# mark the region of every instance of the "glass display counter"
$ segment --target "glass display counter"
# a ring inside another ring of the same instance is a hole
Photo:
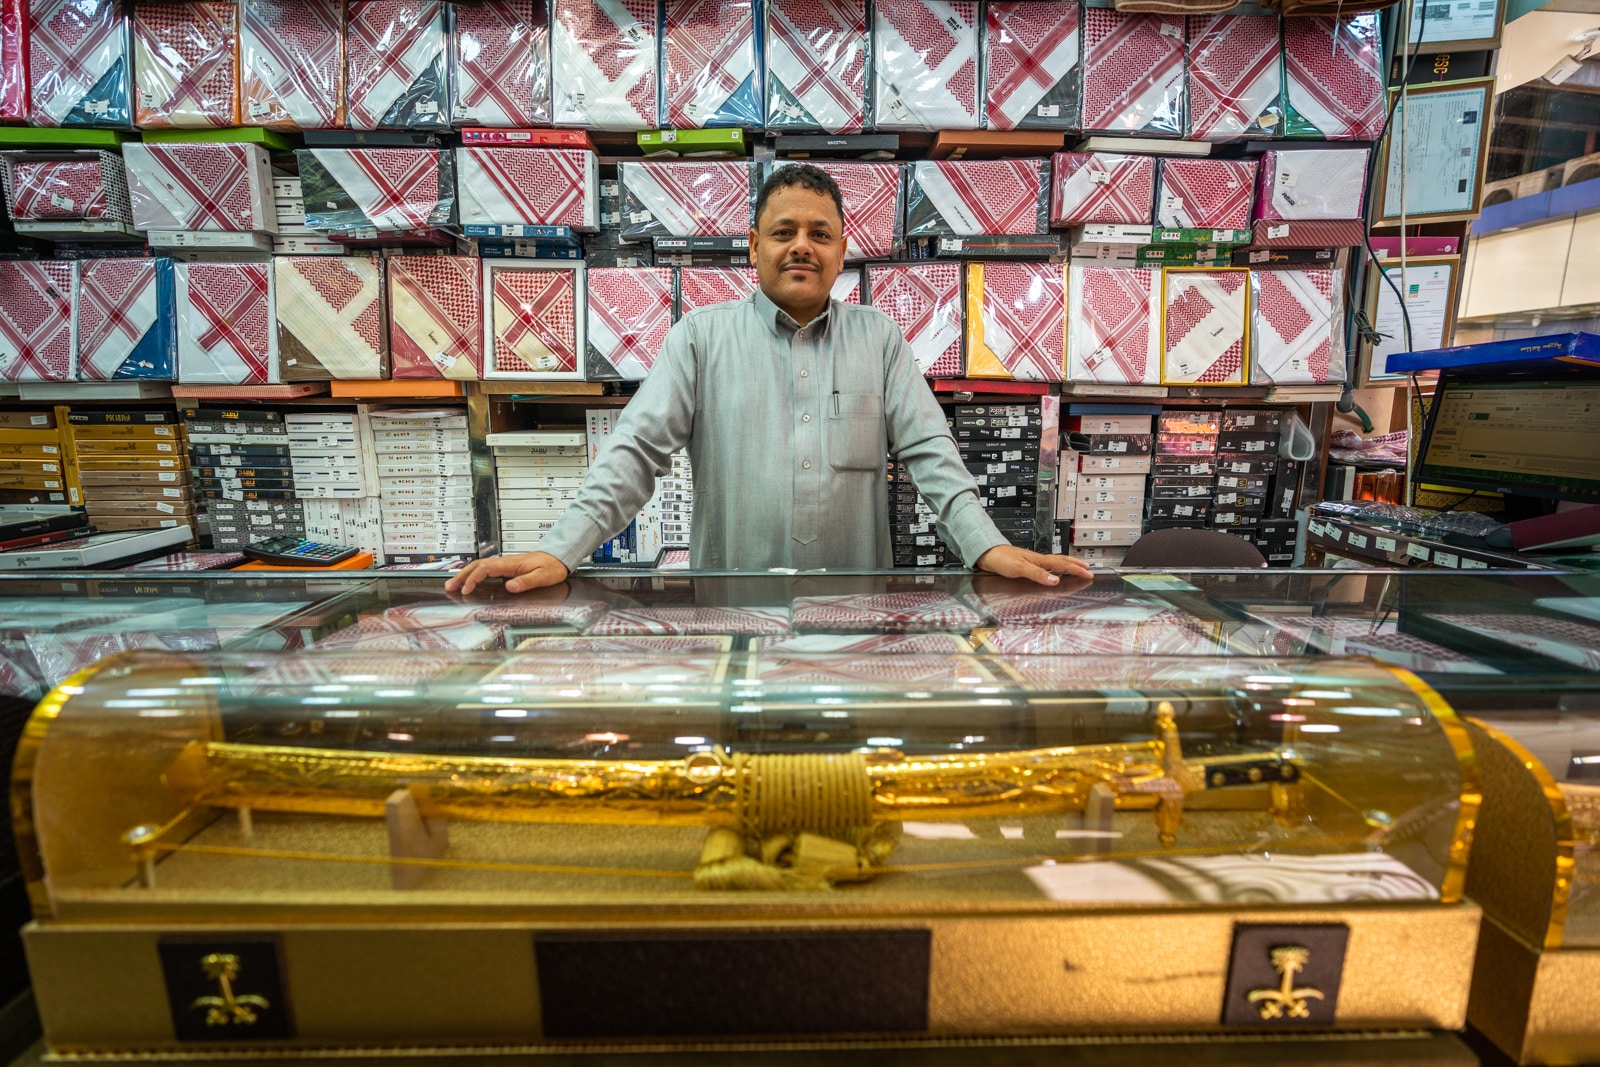
[[[529,595],[447,596],[438,576],[52,577],[0,583],[12,703],[41,698],[20,742],[12,785],[14,824],[36,916],[25,937],[47,1038],[57,1051],[107,1053],[252,1047],[539,1046],[813,1038],[928,1041],[1037,1035],[1458,1029],[1465,1024],[1480,914],[1509,905],[1473,890],[1468,859],[1485,774],[1457,712],[1529,717],[1577,706],[1595,692],[1584,611],[1600,592],[1590,575],[1268,572],[1114,573],[1052,589],[958,574],[604,576]]]

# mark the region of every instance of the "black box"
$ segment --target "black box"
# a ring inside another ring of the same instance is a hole
[[[1230,490],[1258,495],[1266,495],[1270,479],[1267,475],[1251,475],[1229,474],[1224,473],[1216,475],[1216,485],[1219,490]]]
[[[1275,409],[1240,409],[1225,409],[1222,414],[1219,432],[1225,435],[1231,432],[1244,432],[1261,433],[1269,431],[1276,435],[1282,424],[1282,411]]]
[[[1215,490],[1211,479],[1202,477],[1152,477],[1150,487],[1150,499],[1157,500],[1211,498]]]
[[[1209,518],[1213,505],[1212,501],[1205,499],[1189,500],[1157,499],[1150,502],[1148,512],[1148,520],[1181,520],[1196,521],[1202,524]]]
[[[1116,455],[1143,456],[1152,454],[1154,439],[1153,434],[1093,434],[1071,433],[1070,438],[1072,451],[1094,455]]]
[[[1231,452],[1218,454],[1216,472],[1218,476],[1226,474],[1237,475],[1270,475],[1276,473],[1278,466],[1278,458],[1276,454],[1249,454]]]
[[[1218,439],[1216,435],[1163,432],[1157,435],[1154,454],[1159,457],[1163,456],[1182,457],[1209,457],[1216,454]]]
[[[1255,456],[1277,456],[1279,444],[1279,434],[1275,431],[1265,433],[1235,431],[1222,433],[1218,438],[1218,453],[1239,453]]]
[[[1152,474],[1159,477],[1210,477],[1215,474],[1216,462],[1209,460],[1205,461],[1177,460],[1165,460],[1158,455],[1152,467]]]
[[[1163,411],[1158,417],[1157,426],[1158,434],[1208,435],[1214,437],[1219,433],[1221,425],[1221,412],[1181,410]]]

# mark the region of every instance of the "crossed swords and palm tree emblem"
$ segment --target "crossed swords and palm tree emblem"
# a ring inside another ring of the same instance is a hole
[[[217,983],[220,994],[198,997],[190,1006],[192,1010],[206,1009],[206,1026],[252,1025],[259,1019],[259,1013],[270,1009],[270,1001],[258,994],[236,994],[233,985],[241,969],[241,961],[237,955],[226,953],[212,953],[201,958],[200,965],[208,979]]]

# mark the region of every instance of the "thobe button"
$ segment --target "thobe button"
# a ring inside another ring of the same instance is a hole
[[[802,423],[809,423],[811,420],[811,416],[808,414],[802,414]]]
[[[804,460],[802,463],[802,468],[809,470],[811,466],[811,462],[808,460]]]
[[[808,370],[803,370],[800,372],[800,376],[802,379],[807,378],[809,374]]]

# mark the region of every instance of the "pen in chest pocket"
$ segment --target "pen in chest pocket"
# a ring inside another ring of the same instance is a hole
[[[840,407],[840,394],[838,390],[833,390],[833,403],[835,416],[839,416],[841,414]]]

